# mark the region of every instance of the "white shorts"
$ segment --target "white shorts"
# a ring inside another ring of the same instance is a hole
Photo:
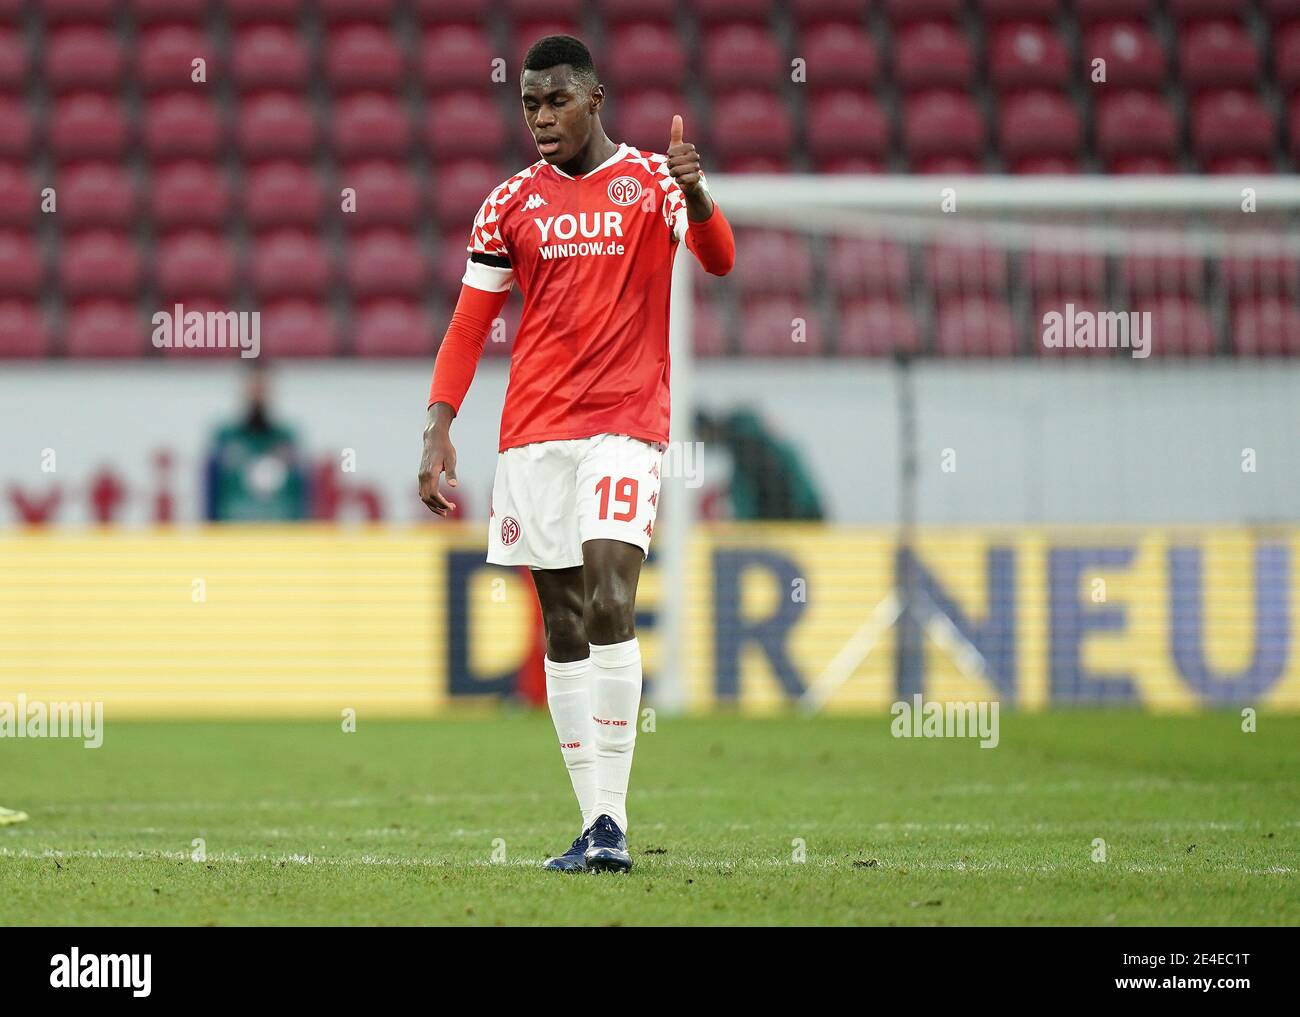
[[[550,569],[570,568],[583,564],[582,543],[594,539],[614,539],[638,546],[647,556],[658,505],[663,446],[620,434],[602,434],[587,438],[536,442],[499,452],[492,495],[487,562],[495,564]]]

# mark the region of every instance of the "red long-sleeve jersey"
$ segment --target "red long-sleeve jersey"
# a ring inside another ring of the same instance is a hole
[[[498,315],[511,286],[518,282],[525,302],[515,342],[500,432],[500,450],[539,441],[579,438],[610,432],[666,443],[669,431],[668,314],[673,259],[683,238],[708,272],[720,275],[730,272],[736,252],[731,229],[717,204],[708,221],[689,223],[682,191],[667,170],[667,156],[623,146],[601,166],[575,178],[542,159],[496,187],[480,207],[471,234],[461,297],[437,359],[428,403],[448,402],[457,412],[468,388],[491,321]]]

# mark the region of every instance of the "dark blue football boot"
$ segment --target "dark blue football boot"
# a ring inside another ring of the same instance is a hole
[[[590,844],[585,853],[585,866],[588,871],[601,872],[628,872],[632,867],[632,860],[627,850],[626,839],[623,832],[610,816],[602,814],[594,822],[588,832]]]
[[[585,859],[585,854],[590,845],[589,830],[584,830],[574,841],[569,849],[562,855],[550,858],[544,863],[544,868],[549,870],[565,872],[581,872],[587,870]]]

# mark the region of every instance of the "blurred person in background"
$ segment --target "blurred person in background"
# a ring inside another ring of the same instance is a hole
[[[729,485],[732,518],[739,520],[823,520],[825,516],[814,484],[800,457],[793,447],[770,432],[756,412],[746,407],[715,416],[700,411],[695,418],[696,438],[710,448],[725,451],[732,463]]]
[[[246,412],[240,421],[219,427],[213,439],[207,467],[205,507],[207,520],[226,522],[263,522],[303,520],[309,517],[308,485],[297,447],[297,438],[290,428],[273,420],[268,409],[269,386],[268,373],[261,365],[250,368],[247,384]]]

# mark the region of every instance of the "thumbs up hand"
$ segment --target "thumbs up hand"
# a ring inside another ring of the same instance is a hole
[[[670,132],[670,144],[666,154],[668,158],[667,164],[669,172],[688,199],[693,197],[700,189],[701,169],[699,156],[693,144],[683,142],[683,120],[681,115],[674,115]]]

